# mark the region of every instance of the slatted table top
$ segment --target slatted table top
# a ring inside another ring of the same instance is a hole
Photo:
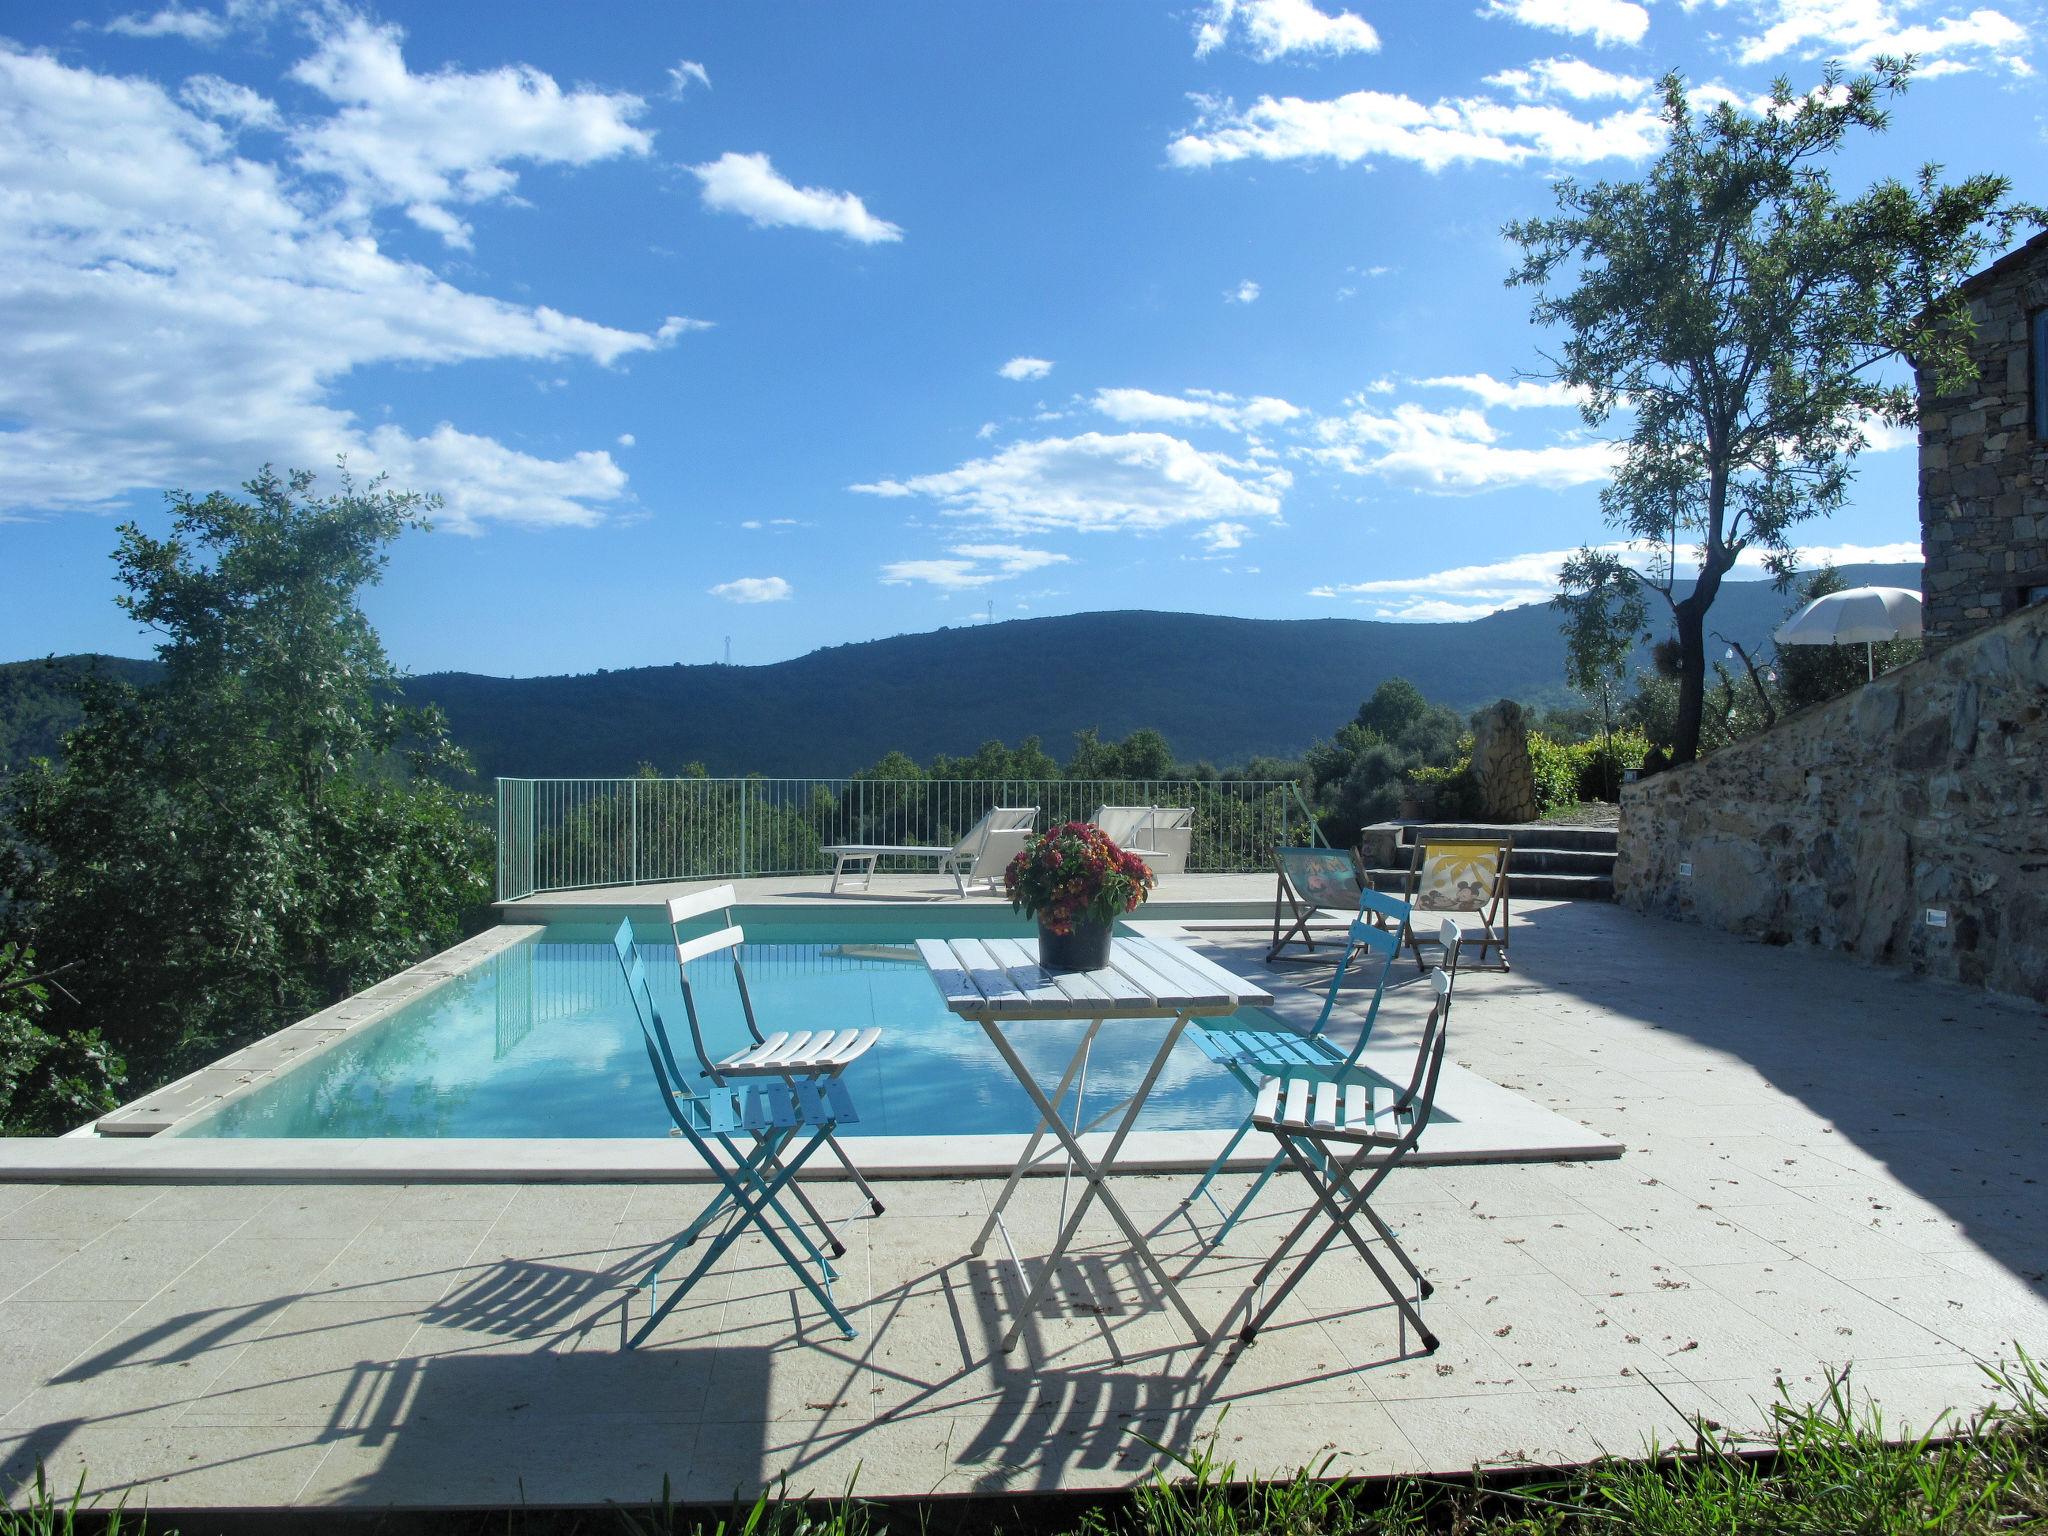
[[[1272,1006],[1274,996],[1181,944],[1151,937],[1113,937],[1108,967],[1086,972],[1050,971],[1038,965],[1035,941],[1008,939],[918,940],[918,951],[951,1011],[968,1018],[1051,1019],[1228,1015],[1242,1008]]]

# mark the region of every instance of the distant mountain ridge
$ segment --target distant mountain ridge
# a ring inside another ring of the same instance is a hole
[[[440,704],[482,777],[615,776],[649,761],[664,773],[700,761],[715,775],[839,776],[869,765],[894,748],[923,762],[939,752],[968,753],[990,737],[1012,743],[1036,734],[1056,757],[1065,757],[1075,731],[1093,727],[1112,738],[1146,726],[1162,731],[1180,758],[1235,766],[1257,755],[1290,755],[1334,731],[1386,677],[1406,676],[1431,700],[1466,710],[1500,697],[1562,698],[1564,650],[1554,611],[1540,603],[1469,621],[1423,624],[1343,619],[1269,620],[1146,611],[1101,612],[1004,622],[831,647],[783,662],[753,666],[679,665],[518,679],[455,672],[419,675],[406,684],[409,699]],[[0,665],[0,767],[52,751],[72,716],[57,684],[93,657]],[[1725,584],[1709,626],[1750,646],[1764,644],[1792,601],[1761,580]],[[1918,585],[1918,566],[1843,567],[1852,584]],[[98,658],[120,676],[145,677],[151,663]]]

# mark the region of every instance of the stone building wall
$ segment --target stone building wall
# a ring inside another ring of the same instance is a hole
[[[1948,647],[1689,765],[1622,788],[1616,900],[1640,911],[1717,926],[1767,941],[1814,944],[2048,1003],[2048,607],[2032,607],[1958,640]],[[1947,913],[1945,928],[1928,924],[1929,907]]]
[[[1973,350],[1980,371],[1977,382],[1959,395],[1937,395],[1925,373],[1920,376],[1920,508],[1925,561],[1923,572],[1924,623],[1929,649],[1937,649],[2012,612],[2030,589],[2048,588],[2048,441],[2033,429],[2031,321],[2048,303],[2048,234],[2042,234],[1970,279],[1964,286],[1978,330]]]

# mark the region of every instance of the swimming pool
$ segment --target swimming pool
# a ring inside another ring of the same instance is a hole
[[[603,922],[550,924],[172,1134],[216,1138],[631,1138],[667,1135],[671,1125],[660,1103],[611,941],[615,917]],[[878,1026],[885,1038],[846,1074],[862,1119],[841,1134],[897,1137],[1029,1133],[1037,1122],[1028,1100],[976,1025],[948,1013],[912,945],[942,928],[948,936],[1009,937],[1029,931],[1008,913],[960,913],[741,915],[750,941],[741,952],[756,1013],[764,1029]],[[1238,1124],[1248,1106],[1242,1089],[1185,1041],[1177,1046],[1138,1123],[1143,1131],[1216,1130]],[[1105,1107],[1134,1090],[1160,1040],[1160,1022],[1112,1023],[1099,1035],[1089,1063],[1087,1101]],[[692,982],[713,1054],[737,1050],[747,1039],[730,962],[715,956],[692,966]],[[691,1052],[667,925],[640,920],[635,926],[655,997],[685,1063]],[[1076,1022],[1037,1026],[1011,1036],[1041,1081],[1056,1080],[1085,1026]]]

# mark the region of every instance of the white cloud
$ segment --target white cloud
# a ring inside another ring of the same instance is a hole
[[[1320,419],[1316,428],[1320,446],[1305,451],[1313,460],[1349,473],[1386,478],[1447,494],[1478,493],[1517,485],[1557,489],[1602,481],[1610,477],[1620,460],[1619,448],[1607,442],[1552,442],[1540,447],[1507,446],[1482,411],[1466,408],[1437,411],[1406,401],[1385,412],[1358,401],[1349,415]]]
[[[180,92],[180,98],[196,112],[221,121],[249,128],[274,128],[280,126],[282,120],[275,104],[252,89],[214,75],[199,75],[188,78]]]
[[[715,328],[715,322],[680,316],[667,316],[655,332],[657,340],[666,343],[683,334],[699,332]]]
[[[1231,551],[1242,547],[1246,535],[1252,531],[1248,524],[1229,521],[1220,521],[1203,530],[1200,535],[1211,552]]]
[[[1347,11],[1332,16],[1320,10],[1309,0],[1210,0],[1196,28],[1196,57],[1205,56],[1226,43],[1235,33],[1244,49],[1266,64],[1294,53],[1340,54],[1377,51],[1381,45],[1377,33],[1367,22]]]
[[[292,134],[303,166],[338,177],[350,196],[344,212],[397,205],[417,224],[458,248],[470,245],[470,229],[449,207],[510,198],[518,182],[512,161],[582,165],[623,155],[645,155],[652,137],[632,124],[646,104],[637,96],[582,90],[564,93],[550,76],[524,65],[468,74],[449,69],[422,75],[411,72],[402,58],[403,30],[348,16],[321,35],[316,51],[293,68],[291,76],[342,107],[336,114],[306,123]]]
[[[370,430],[329,397],[356,370],[397,364],[421,368],[487,359],[608,364],[659,345],[655,337],[464,291],[420,266],[389,257],[369,234],[334,225],[288,165],[244,157],[220,125],[185,108],[149,79],[113,77],[0,45],[0,178],[8,208],[0,232],[0,509],[41,511],[105,507],[138,490],[237,484],[261,463],[318,469],[344,454],[359,474],[389,470],[400,484],[447,496],[441,526],[472,530],[487,520],[588,524],[625,493],[625,476],[604,451],[544,459],[443,424],[419,438],[388,422]]]
[[[564,460],[547,460],[508,447],[488,437],[461,432],[445,422],[424,438],[414,438],[395,426],[380,426],[367,435],[364,452],[351,457],[351,468],[388,473],[395,485],[442,489],[448,505],[434,521],[448,531],[475,533],[486,520],[533,527],[592,526],[604,520],[600,504],[617,499],[626,491],[627,476],[604,450],[580,452]]]
[[[1561,95],[1582,101],[1609,98],[1632,100],[1644,95],[1653,82],[1648,78],[1611,72],[1573,58],[1555,57],[1534,61],[1525,68],[1508,70],[1486,77],[1486,83],[1509,90],[1523,101]]]
[[[932,499],[949,515],[1011,533],[1054,532],[1156,531],[1177,525],[1280,516],[1280,493],[1290,481],[1283,470],[1246,470],[1220,455],[1204,453],[1183,440],[1161,433],[1089,434],[1012,444],[993,455],[945,472],[850,487],[856,492],[894,498],[920,496]]]
[[[1091,403],[1096,411],[1120,423],[1160,423],[1183,426],[1204,425],[1234,432],[1249,432],[1280,425],[1305,415],[1302,409],[1281,398],[1261,396],[1241,402],[1233,395],[1191,390],[1184,396],[1169,396],[1138,388],[1110,388],[1098,390]]]
[[[1247,278],[1225,295],[1227,301],[1246,305],[1256,302],[1262,292],[1260,283]]]
[[[743,577],[717,584],[707,590],[710,594],[735,603],[752,604],[785,601],[793,595],[793,588],[787,580],[779,576]]]
[[[106,23],[104,30],[109,33],[138,38],[176,37],[191,43],[212,44],[220,41],[228,34],[229,26],[224,18],[211,12],[195,10],[173,3],[146,14],[141,12],[125,13]]]
[[[636,445],[636,439],[633,433],[623,433],[618,436],[616,440],[618,446],[631,448]]]
[[[1011,358],[997,370],[1000,377],[1014,381],[1028,381],[1042,379],[1049,375],[1054,366],[1052,362],[1041,358],[1020,355]]]
[[[1583,392],[1558,382],[1530,380],[1500,381],[1485,373],[1467,375],[1443,376],[1417,380],[1418,387],[1456,389],[1474,396],[1487,408],[1577,408],[1586,397]]]
[[[692,80],[707,90],[712,87],[707,70],[701,63],[685,59],[670,67],[667,72],[671,83],[670,95],[677,97],[683,96]]]
[[[1637,106],[1594,120],[1580,119],[1559,106],[1531,103],[1505,103],[1483,98],[1441,99],[1433,104],[1379,91],[1358,91],[1328,101],[1265,97],[1241,113],[1230,103],[1198,98],[1198,121],[1168,146],[1169,161],[1188,169],[1248,159],[1284,160],[1326,158],[1346,163],[1383,157],[1411,161],[1433,171],[1458,163],[1520,164],[1532,160],[1557,164],[1583,164],[1611,158],[1639,159],[1656,151],[1665,131],[1655,111]]]
[[[1736,52],[1743,64],[1758,64],[1785,56],[1839,58],[1852,67],[1863,67],[1879,54],[1920,56],[1922,77],[1956,73],[1994,63],[2019,76],[2033,73],[2026,56],[2032,40],[2028,27],[2003,11],[1981,6],[1964,10],[1954,7],[1935,20],[1907,22],[1906,13],[1926,8],[1909,0],[1756,0],[1752,7],[1762,28],[1738,39]]]
[[[1489,0],[1483,15],[1507,18],[1538,28],[1591,37],[1598,46],[1639,43],[1647,31],[1649,16],[1645,7],[1630,0]]]
[[[1332,583],[1312,589],[1309,595],[1327,599],[1347,597],[1368,608],[1371,617],[1414,622],[1469,620],[1505,608],[1549,601],[1555,595],[1562,564],[1576,551],[1554,550],[1517,555],[1503,560],[1405,576]],[[1919,563],[1922,554],[1918,543],[1814,546],[1800,548],[1797,561],[1802,569],[1813,569],[1823,564]],[[1661,565],[1662,551],[1612,541],[1596,547],[1646,571]],[[1748,549],[1736,564],[1744,579],[1752,579],[1765,571],[1762,551]],[[1688,579],[1689,566],[1681,569],[1681,583]]]
[[[701,181],[703,205],[716,211],[739,213],[761,227],[798,227],[838,234],[860,243],[894,242],[903,238],[899,226],[873,216],[856,194],[795,186],[776,172],[767,154],[726,152],[715,161],[687,167]]]
[[[1824,564],[1836,565],[1922,563],[1924,556],[1923,546],[1916,540],[1873,545],[1850,544],[1801,546],[1797,552],[1800,569],[1812,569]],[[1738,569],[1764,569],[1762,553],[1747,549],[1738,560]]]
[[[975,435],[978,440],[989,440],[996,436],[1000,430],[997,423],[993,421],[984,421],[976,431]]]
[[[891,585],[924,584],[948,590],[965,590],[981,587],[1069,561],[1069,555],[1011,544],[963,544],[951,546],[950,557],[907,560],[886,564],[882,569],[881,582]]]

